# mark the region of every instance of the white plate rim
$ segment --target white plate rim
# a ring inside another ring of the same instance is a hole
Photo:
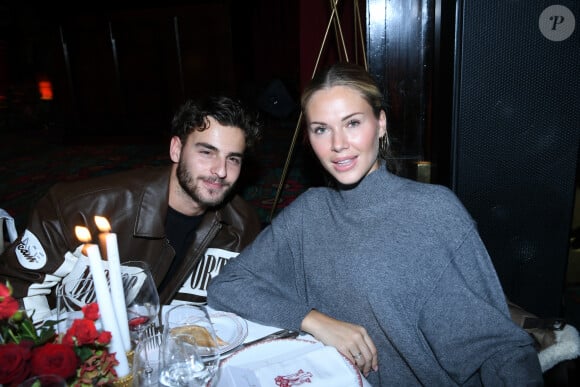
[[[297,338],[285,338],[281,339],[273,339],[267,340],[253,344],[233,353],[228,357],[220,361],[219,368],[225,367],[233,359],[235,359],[237,355],[243,354],[265,345],[270,345],[273,343],[279,343],[284,341],[291,342],[302,342],[306,343],[315,344],[319,343],[319,342],[307,339]],[[338,351],[337,352],[343,359],[352,369],[354,374],[358,380],[358,387],[364,387],[362,376],[359,371],[355,364],[354,364],[348,358]]]
[[[239,316],[233,313],[227,312],[209,312],[209,316],[213,323],[213,319],[223,318],[227,321],[231,321],[236,327],[239,327],[239,331],[237,328],[236,331],[240,333],[237,335],[235,340],[229,341],[227,345],[219,347],[220,354],[224,354],[228,352],[242,344],[246,338],[248,333],[248,327],[246,321]]]

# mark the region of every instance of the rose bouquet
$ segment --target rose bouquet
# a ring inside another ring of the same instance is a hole
[[[118,378],[114,368],[118,363],[113,352],[109,354],[108,345],[111,339],[110,331],[97,331],[95,323],[99,316],[97,303],[89,304],[83,308],[83,318],[75,320],[64,334],[56,334],[54,327],[55,321],[46,322],[39,330],[35,327],[30,316],[20,309],[18,303],[12,296],[12,289],[9,283],[0,285],[0,384],[6,386],[16,386],[29,377],[42,374],[56,374],[67,380],[67,384],[74,386],[98,386],[109,385]]]

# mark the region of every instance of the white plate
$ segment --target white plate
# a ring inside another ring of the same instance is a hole
[[[275,358],[286,353],[295,353],[298,357],[301,353],[308,352],[309,346],[317,346],[317,348],[324,348],[323,344],[319,342],[297,338],[298,339],[275,339],[257,343],[234,353],[229,357],[220,361],[220,368],[222,368],[215,387],[247,386],[246,382],[239,380],[233,380],[229,373],[224,371],[227,367],[234,366],[241,366]],[[353,386],[368,386],[368,383],[363,382],[363,378],[354,364],[336,350],[337,356],[331,357],[335,360],[342,361],[346,364],[346,374],[353,376],[351,381],[346,380],[344,385]],[[273,380],[271,386],[276,387]],[[270,386],[266,382],[265,386]]]
[[[221,312],[209,312],[210,318],[214,326],[215,334],[228,344],[220,347],[220,353],[225,353],[237,347],[244,342],[247,336],[248,332],[247,324],[245,320],[233,313]]]

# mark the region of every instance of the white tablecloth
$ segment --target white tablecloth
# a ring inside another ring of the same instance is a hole
[[[334,368],[335,370],[346,369],[345,364],[346,360],[333,347],[326,347],[312,336],[308,334],[301,334],[298,339],[304,341],[309,341],[317,343],[313,351],[297,351],[293,350],[288,345],[288,353],[281,352],[273,355],[271,360],[272,364],[261,364],[252,360],[245,365],[252,368],[252,372],[259,376],[268,374],[272,372],[264,372],[264,368],[268,368],[270,371],[276,367],[283,369],[284,364],[289,363],[293,363],[290,358],[285,358],[286,353],[289,357],[296,356],[296,364],[300,363],[302,369],[309,362],[316,362],[312,359],[319,359],[320,363],[315,366],[321,369],[323,365],[326,370]],[[248,334],[244,342],[245,343],[264,337],[281,329],[277,327],[267,326],[246,320],[248,328]],[[253,386],[253,384],[236,380],[232,386],[232,380],[226,379],[218,380],[216,387],[238,387]],[[336,387],[336,383],[325,378],[329,383],[307,383],[308,386],[323,386]],[[370,383],[358,372],[363,387],[371,387]],[[224,357],[223,361],[224,367],[228,367],[228,358],[233,355],[236,356],[236,351]],[[260,387],[278,387],[269,379],[271,384],[261,384]],[[256,351],[262,348],[258,345],[253,349]],[[227,374],[224,378],[230,378]],[[264,349],[268,346],[263,345]],[[357,386],[356,382],[353,386]],[[320,369],[321,372],[325,371]]]
[[[301,368],[307,368],[307,364],[311,363],[312,370],[320,369],[320,373],[325,371],[321,368],[331,369],[334,365],[336,370],[345,369],[345,358],[332,347],[326,347],[309,334],[303,334],[297,337],[299,341],[314,344],[312,353],[310,349],[296,350],[295,346],[280,345],[281,351],[264,354],[258,352],[262,349],[272,351],[272,345],[259,345],[245,348],[239,352],[233,351],[222,357],[223,368],[228,367],[228,363],[245,363],[259,375],[265,375],[264,368],[282,367],[286,364],[292,364],[292,357],[296,356],[296,364],[300,364]],[[244,319],[247,325],[248,331],[244,344],[261,338],[280,330],[282,328],[263,325]],[[256,385],[237,380],[230,380],[229,371],[225,377],[219,377],[215,387],[243,387]],[[268,364],[259,364],[253,361],[247,362],[239,355],[241,351],[249,351]],[[356,370],[356,377],[360,379],[362,387],[371,387],[367,380]],[[333,381],[328,384],[322,383],[306,383],[310,386],[337,386]],[[270,380],[268,382],[260,385],[260,387],[279,387]],[[352,377],[353,367],[349,362],[346,368],[350,368],[350,377]],[[312,364],[313,359],[320,359],[320,364]],[[237,356],[236,361],[232,362],[228,359],[233,356]],[[208,308],[209,313],[220,313],[218,311]],[[354,382],[353,387],[360,384]]]

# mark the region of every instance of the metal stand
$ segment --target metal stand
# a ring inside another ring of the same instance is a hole
[[[326,28],[321,46],[316,60],[311,78],[316,74],[324,48],[326,44],[331,26],[334,26],[335,38],[338,44],[341,49],[338,54],[340,59],[349,62],[349,59],[337,7],[339,0],[329,0],[331,5],[331,14]],[[295,145],[299,133],[303,115],[301,111],[299,116],[291,142],[282,173],[277,189],[275,198],[273,202],[269,218],[270,222],[274,217],[286,179],[290,163],[292,158]],[[365,69],[368,69],[366,57],[359,4],[358,0],[353,0],[355,34],[355,53],[358,54],[358,39],[360,39],[362,52],[362,58]],[[357,58],[355,54],[355,62],[357,64]],[[344,60],[342,57],[344,54]]]

